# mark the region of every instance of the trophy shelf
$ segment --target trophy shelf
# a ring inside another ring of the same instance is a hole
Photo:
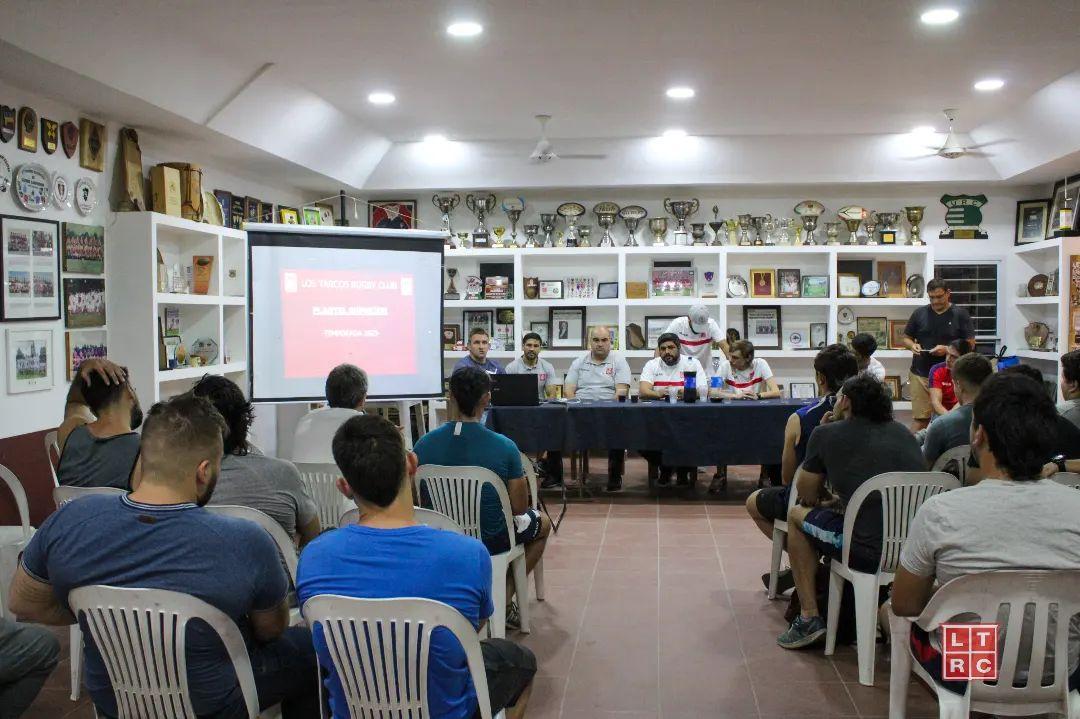
[[[1050,239],[1019,246],[1014,248],[1014,254],[1019,255],[1046,255],[1045,259],[1053,258],[1057,259],[1057,253],[1061,245],[1062,237],[1058,237]]]
[[[1057,363],[1060,358],[1061,353],[1057,351],[1044,351],[1029,349],[1017,349],[1013,354],[1018,357]]]
[[[635,307],[639,306],[659,308],[678,308],[684,311],[692,304],[703,304],[709,307],[717,307],[721,305],[723,301],[715,297],[706,298],[696,297],[655,297],[651,298],[644,298],[628,299],[624,300],[624,304],[629,307]]]
[[[522,307],[526,309],[530,307],[596,307],[605,306],[618,307],[620,303],[620,299],[571,298],[566,299],[535,299],[537,300],[526,299],[522,301]]]
[[[195,367],[181,368],[173,370],[157,370],[157,377],[159,383],[182,380],[198,379],[208,374],[221,375],[245,372],[247,368],[247,362],[233,362],[226,364],[218,364]]]
[[[829,298],[787,298],[771,297],[769,298],[728,298],[724,301],[726,305],[739,306],[752,306],[756,305],[773,306],[827,307],[831,304],[833,300]]]
[[[1058,305],[1062,298],[1056,295],[1051,296],[1031,297],[1018,297],[1013,300],[1016,305]]]
[[[156,293],[155,299],[159,305],[213,305],[242,306],[246,304],[246,299],[242,297],[215,295],[184,294],[180,293]]]
[[[836,303],[841,306],[860,307],[877,307],[888,306],[917,307],[927,304],[928,300],[923,297],[911,298],[905,297],[871,298],[854,297],[850,298],[837,298]]]

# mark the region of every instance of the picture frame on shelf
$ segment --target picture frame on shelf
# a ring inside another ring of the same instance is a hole
[[[867,333],[873,336],[879,348],[888,346],[889,340],[889,331],[887,318],[883,317],[856,317],[856,334]]]
[[[372,228],[393,229],[415,229],[417,200],[382,200],[368,203],[368,226]]]
[[[297,225],[301,224],[299,210],[293,207],[281,206],[278,209],[278,220],[280,224],[291,225]]]
[[[226,227],[234,227],[233,216],[232,218],[234,194],[227,190],[215,189],[212,194],[217,202],[221,209],[223,226]]]
[[[1040,241],[1048,238],[1051,198],[1046,199],[1018,201],[1016,211],[1016,224],[1014,238],[1014,245],[1018,246]]]
[[[906,263],[902,261],[895,261],[879,260],[877,264],[878,274],[878,280],[880,287],[879,297],[896,297],[901,298],[907,296],[906,285]]]
[[[612,350],[619,350],[619,342],[617,329],[617,325],[613,324],[600,324],[596,325],[588,325],[586,329],[586,338],[591,337],[592,330],[604,327],[609,331],[611,338]]]
[[[857,298],[861,296],[861,285],[860,276],[855,274],[840,273],[837,277],[837,296],[840,298]]]
[[[597,286],[597,299],[617,299],[619,296],[619,287],[618,282],[599,282]]]
[[[780,306],[743,306],[744,338],[753,343],[755,349],[782,349],[782,319]]]
[[[563,299],[563,292],[564,286],[562,280],[539,280],[539,299],[544,300],[556,300]]]
[[[791,382],[789,385],[789,397],[793,399],[812,399],[817,397],[817,387],[815,382]]]
[[[65,333],[66,375],[68,382],[72,381],[81,362],[90,359],[108,358],[107,341],[107,330],[98,329],[96,330],[69,331]]]
[[[493,338],[494,326],[494,310],[490,309],[485,309],[481,310],[463,310],[463,328],[462,337],[467,345],[468,343],[470,334],[474,329],[481,328],[485,330],[490,338]]]
[[[332,207],[325,205],[315,204],[319,212],[320,220],[322,226],[333,226],[335,225]]]
[[[586,307],[550,307],[549,312],[549,321],[551,329],[551,338],[550,345],[552,349],[586,349]]]
[[[650,272],[650,297],[696,297],[696,271],[689,261],[655,261],[652,266]]]
[[[644,318],[645,330],[645,350],[652,350],[656,348],[660,335],[666,331],[671,322],[679,317],[672,315],[667,315],[663,316],[647,316]]]
[[[888,320],[889,336],[888,349],[906,349],[903,342],[907,320]]]
[[[750,298],[772,298],[776,297],[776,271],[772,269],[752,268],[750,270],[751,281],[750,284]]]
[[[544,321],[539,321],[537,322],[530,322],[529,329],[530,332],[534,332],[540,336],[542,349],[546,349],[550,346],[551,332],[551,327],[550,322]]]
[[[810,322],[810,344],[811,348],[816,350],[823,349],[828,343],[828,322]]]
[[[105,243],[105,229],[101,226],[64,222],[62,229],[62,267],[64,272],[80,274],[102,275],[104,271]]]
[[[453,350],[461,340],[461,325],[453,324],[442,324],[442,341],[444,350]]]
[[[893,402],[902,400],[901,380],[899,375],[886,375],[884,379],[884,384]]]
[[[806,298],[829,298],[829,275],[803,275],[801,279],[801,297]]]
[[[0,215],[0,276],[2,283],[2,302],[0,306],[0,321],[55,320],[61,318],[60,281],[60,235],[58,222],[10,215]]]
[[[1078,228],[1078,201],[1080,201],[1080,173],[1055,182],[1048,219],[1047,238],[1060,236],[1080,234],[1080,228]],[[1072,228],[1066,230],[1060,229],[1060,211],[1066,207],[1072,210]]]
[[[320,210],[316,207],[310,206],[301,208],[302,218],[303,225],[316,226],[321,226],[322,222],[321,223]]]
[[[809,323],[801,323],[790,324],[785,331],[787,336],[786,341],[787,346],[786,349],[795,350],[807,350],[811,349]]]
[[[797,298],[801,297],[801,270],[792,268],[793,269],[779,269],[776,271],[777,275],[777,284],[778,296],[784,298]]]

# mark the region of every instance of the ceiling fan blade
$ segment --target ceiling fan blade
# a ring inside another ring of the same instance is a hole
[[[609,156],[605,154],[558,154],[559,159],[605,159]]]
[[[939,156],[938,152],[934,152],[928,154],[912,156],[904,157],[900,159],[910,161],[927,159]]]
[[[966,146],[969,151],[997,145],[1015,143],[1016,141],[1012,139],[1001,139],[988,142]]]

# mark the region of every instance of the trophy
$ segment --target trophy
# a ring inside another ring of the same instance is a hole
[[[826,245],[839,245],[838,236],[841,222],[832,221],[834,222],[826,222],[824,226],[825,226],[826,235],[828,239]]]
[[[904,210],[906,218],[911,225],[910,244],[916,246],[920,246],[926,244],[921,240],[919,224],[923,219],[925,207],[921,206],[905,206]]]
[[[524,247],[527,248],[533,248],[537,247],[536,240],[536,234],[539,232],[540,226],[535,224],[527,224],[523,226],[527,238]]]
[[[768,217],[771,218],[771,214],[767,216],[755,216],[750,219],[755,232],[753,244],[755,246],[760,246],[764,245],[764,225]]]
[[[567,228],[565,241],[560,240],[559,246],[572,247],[576,247],[578,242],[576,222],[578,218],[586,212],[585,207],[579,203],[573,202],[567,202],[557,206],[556,213],[567,221]]]
[[[599,226],[603,229],[604,233],[599,244],[600,247],[615,247],[614,238],[610,231],[610,227],[615,221],[620,212],[619,206],[612,202],[600,202],[594,206],[593,213],[596,215]]]
[[[764,244],[767,246],[772,246],[776,244],[773,233],[775,232],[776,225],[775,221],[769,213],[763,225],[764,229]]]
[[[802,218],[803,227],[806,232],[806,237],[805,244],[814,245],[816,244],[814,237],[820,215],[824,212],[824,207],[819,201],[807,200],[795,205],[794,212]]]
[[[444,299],[449,300],[460,300],[460,294],[455,285],[455,278],[458,272],[456,268],[447,268],[447,274],[449,278],[449,284],[445,293],[444,294]]]
[[[695,213],[696,213],[700,206],[699,202],[696,198],[688,201],[673,201],[669,198],[665,198],[663,205],[666,211],[675,217],[677,221],[677,225],[674,231],[674,245],[688,245],[688,233],[686,227],[686,220]]]
[[[591,247],[589,240],[592,230],[592,225],[584,225],[578,228],[579,239],[578,246],[581,247]]]
[[[751,214],[740,214],[737,219],[739,228],[739,239],[738,244],[741,246],[750,246],[752,243],[749,234],[749,230],[752,218]]]
[[[665,237],[667,230],[667,217],[654,217],[649,219],[649,229],[654,233],[653,247],[659,247],[665,246]]]
[[[457,207],[460,202],[460,195],[456,194],[450,195],[443,195],[435,194],[432,199],[433,204],[442,212],[443,229],[446,233],[446,238],[445,243],[447,247],[451,247],[451,239],[454,233],[451,227],[450,215],[453,209]]]
[[[622,218],[627,229],[628,235],[628,239],[624,246],[629,247],[637,247],[639,245],[636,239],[636,231],[641,220],[647,217],[647,212],[642,206],[631,205],[622,208],[618,213],[618,217]]]
[[[900,213],[896,212],[878,212],[877,215],[879,221],[883,226],[880,230],[882,244],[889,245],[896,245],[897,229],[895,226],[899,219]]]
[[[693,239],[693,246],[707,246],[708,243],[705,240],[705,223],[693,223],[691,226],[691,236]]]
[[[859,245],[857,233],[859,227],[867,212],[861,206],[844,206],[839,209],[837,213],[838,217],[843,221],[849,233],[848,245]]]
[[[552,239],[552,234],[555,230],[556,216],[554,213],[542,213],[540,216],[541,229],[545,234],[545,239],[543,245],[544,248],[552,248],[554,245]]]
[[[794,220],[790,218],[780,218],[777,220],[778,232],[777,244],[784,245],[791,245],[793,241],[791,235],[791,231],[794,224]]]
[[[509,197],[502,200],[501,207],[511,222],[511,234],[510,245],[515,247],[519,246],[517,240],[517,234],[516,227],[522,213],[526,207],[526,203],[522,197]]]
[[[467,232],[459,232],[455,234],[458,238],[458,248],[464,249],[468,249],[472,247],[471,235]]]
[[[724,226],[727,238],[727,245],[734,245],[738,244],[738,236],[737,232],[739,228],[739,223],[737,218],[728,218],[724,220]]]
[[[502,241],[502,238],[506,231],[505,226],[497,226],[493,228],[493,233],[496,238],[494,244],[493,242],[491,247],[501,249],[505,247]]]
[[[484,222],[486,215],[492,212],[496,206],[496,199],[494,194],[483,195],[470,193],[465,197],[466,206],[478,218],[478,226],[473,232],[473,247],[489,247],[489,234]]]
[[[714,221],[708,223],[710,228],[714,232],[714,237],[711,243],[712,246],[719,246],[723,244],[719,235],[720,230],[724,228],[724,221],[720,220],[718,216],[719,210],[718,206],[715,205],[711,208],[714,215]]]

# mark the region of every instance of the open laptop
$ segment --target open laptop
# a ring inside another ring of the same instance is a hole
[[[526,374],[498,374],[491,377],[493,383],[491,393],[493,406],[535,406],[539,405],[538,386],[538,375]]]

